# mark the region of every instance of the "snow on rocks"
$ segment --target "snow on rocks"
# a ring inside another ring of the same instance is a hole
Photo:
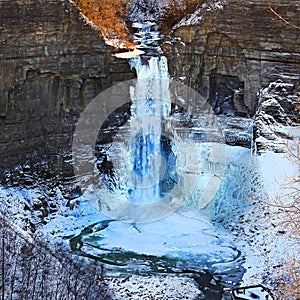
[[[143,22],[141,21],[148,20],[157,21],[161,15],[163,6],[166,6],[167,2],[166,0],[130,0],[129,13],[129,19],[135,22]]]
[[[247,209],[232,210],[239,214],[238,219],[231,219],[231,223],[226,226],[232,233],[221,230],[217,228],[212,229],[210,222],[200,222],[197,215],[185,212],[184,216],[177,214],[158,224],[155,229],[152,224],[139,225],[138,229],[145,234],[144,240],[152,236],[152,250],[159,251],[164,250],[160,253],[166,254],[166,249],[174,249],[176,238],[169,233],[173,230],[180,239],[176,239],[187,247],[186,252],[205,252],[209,252],[209,243],[215,249],[222,248],[221,255],[230,254],[227,248],[231,245],[232,235],[234,235],[233,243],[241,250],[241,254],[245,260],[243,266],[246,270],[243,279],[243,285],[250,285],[264,282],[271,285],[271,281],[275,281],[282,261],[295,251],[297,245],[293,242],[288,240],[288,233],[284,234],[279,226],[275,227],[268,208],[264,203],[246,207]],[[190,278],[174,276],[140,276],[132,275],[125,278],[105,278],[106,285],[113,296],[113,300],[124,299],[203,299],[202,291],[197,286],[194,280]],[[59,237],[74,234],[79,234],[84,227],[88,224],[104,220],[105,216],[100,216],[87,199],[82,198],[78,206],[72,209],[65,207],[63,196],[59,194],[58,201],[61,207],[57,212],[49,214],[45,219],[46,223],[39,230],[52,240],[54,236]],[[269,152],[259,156],[261,179],[269,195],[275,195],[279,187],[276,183],[279,179],[284,180],[285,171],[291,174],[297,171],[293,165],[287,163],[282,154],[276,154]],[[29,218],[33,217],[28,213],[22,218],[22,206],[26,204],[30,207],[36,203],[35,199],[41,195],[39,190],[26,191],[21,189],[8,189],[0,188],[0,198],[9,200],[10,212],[16,217],[15,221],[22,229],[22,219]],[[103,230],[104,243],[112,242],[111,247],[124,243],[123,247],[131,245],[125,243],[128,238],[125,234],[130,229],[129,235],[131,238],[130,242],[134,242],[134,237],[141,235],[138,231],[126,224],[114,223],[106,231],[115,229],[115,234],[106,240]],[[250,150],[242,148],[229,147],[231,153],[228,162],[232,170],[236,163],[240,163]],[[139,249],[143,253],[151,248],[140,249],[145,245],[136,241],[129,250],[133,251]],[[221,242],[216,243],[216,236],[224,232],[229,235],[225,238],[217,238]],[[196,234],[187,236],[183,229],[192,231]],[[157,248],[157,240],[168,243],[160,243],[161,249]],[[193,244],[189,244],[185,241],[190,237]],[[126,227],[125,230],[121,230],[121,226]],[[207,233],[214,234],[207,237]],[[22,205],[12,205],[18,203]],[[162,233],[160,237],[157,233]]]
[[[189,26],[198,24],[203,18],[203,14],[205,11],[220,10],[227,4],[228,0],[209,0],[202,4],[193,14],[185,16],[179,23],[175,25],[174,29],[176,29],[182,26]]]
[[[204,299],[204,294],[198,289],[194,280],[188,278],[169,276],[150,276],[146,277],[136,276],[129,276],[131,277],[121,278],[105,279],[105,280],[114,300],[148,300],[152,299],[159,300],[167,300],[184,299],[188,300],[199,299]]]
[[[287,176],[294,176],[298,174],[298,166],[288,160],[285,154],[281,153],[275,153],[271,151],[267,151],[257,158],[259,163],[258,165],[260,176],[260,181],[263,187],[261,192],[257,201],[252,200],[253,204],[252,208],[240,215],[240,220],[234,224],[232,230],[238,233],[236,242],[242,250],[243,253],[246,253],[244,267],[246,271],[243,276],[242,285],[253,285],[258,283],[262,283],[271,288],[275,288],[282,271],[281,270],[286,261],[292,256],[299,251],[299,245],[296,240],[291,239],[288,230],[281,225],[278,214],[274,213],[275,208],[269,205],[277,195],[282,195],[285,193],[282,189],[282,184],[284,184]]]
[[[293,139],[294,134],[292,133],[292,129],[299,125],[300,109],[300,91],[296,84],[278,81],[271,83],[267,88],[261,89],[259,97],[259,108],[255,117],[254,128],[254,139],[256,150],[259,154],[264,153],[267,149],[276,152],[285,152],[287,140]]]

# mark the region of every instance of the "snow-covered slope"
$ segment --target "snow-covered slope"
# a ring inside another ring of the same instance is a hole
[[[179,23],[175,25],[174,29],[176,29],[182,26],[189,26],[198,24],[202,19],[203,17],[203,12],[207,11],[216,10],[220,10],[227,4],[228,0],[209,0],[207,1],[206,1],[192,14],[185,16]]]

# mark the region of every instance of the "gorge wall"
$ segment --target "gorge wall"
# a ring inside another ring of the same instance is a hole
[[[66,0],[0,0],[0,152],[0,169],[29,160],[41,161],[53,156],[55,161],[60,154],[70,149],[72,134],[77,119],[84,108],[96,95],[106,88],[117,82],[131,79],[136,75],[130,70],[126,60],[120,60],[112,56],[114,49],[104,43],[99,31],[80,14],[80,10],[72,1]]]
[[[105,44],[98,30],[83,17],[75,4],[69,0],[0,0],[0,168],[31,160],[53,157],[56,161],[60,159],[60,153],[66,153],[70,147],[72,135],[76,121],[84,108],[98,93],[115,83],[133,78],[135,74],[130,70],[126,60],[120,60],[112,56],[113,49]],[[176,78],[179,78],[202,94],[212,105],[216,113],[236,118],[241,117],[249,120],[256,112],[258,107],[258,91],[276,80],[281,80],[294,86],[290,90],[296,93],[299,89],[300,65],[300,30],[291,26],[286,25],[270,11],[269,4],[291,23],[300,26],[300,4],[293,0],[208,0],[193,14],[185,17],[174,29],[164,47],[169,59],[170,74]],[[231,143],[249,146],[250,140],[249,123],[234,119],[230,126],[240,131],[248,131],[246,137]]]
[[[171,75],[182,79],[210,101],[216,113],[224,114],[230,116],[250,117],[255,114],[258,106],[258,99],[257,95],[260,89],[269,85],[269,83],[278,80],[294,84],[296,88],[299,84],[300,72],[300,29],[286,24],[270,11],[270,4],[278,13],[292,24],[300,27],[300,2],[292,0],[224,0],[212,1],[208,0],[192,15],[188,15],[176,26],[171,34],[170,40],[166,42],[164,47],[169,56]]]

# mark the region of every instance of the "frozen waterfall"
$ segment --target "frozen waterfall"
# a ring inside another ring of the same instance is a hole
[[[230,233],[213,224],[212,220],[225,225],[238,222],[238,218],[248,205],[246,191],[251,191],[255,179],[254,164],[249,163],[252,158],[250,149],[225,145],[222,128],[219,124],[219,120],[206,100],[193,89],[169,77],[167,59],[154,48],[150,51],[155,51],[156,55],[144,55],[130,59],[130,66],[136,70],[137,79],[116,86],[103,92],[98,100],[101,110],[110,106],[106,115],[105,126],[101,127],[104,142],[99,147],[101,151],[98,162],[99,168],[94,167],[96,180],[89,185],[88,192],[82,198],[82,206],[91,220],[87,226],[80,213],[74,217],[84,228],[70,239],[71,248],[80,255],[91,257],[113,266],[115,270],[145,274],[160,273],[191,273],[207,271],[228,282],[239,281],[243,272],[241,251],[235,246],[234,239]],[[153,37],[150,30],[142,26],[139,35],[141,47],[146,47],[148,35]],[[86,204],[95,202],[98,206],[94,215],[91,211],[92,207]],[[103,162],[112,167],[106,171]],[[121,96],[113,99],[112,95]]]
[[[131,158],[132,167],[131,176],[129,184],[131,187],[129,200],[136,203],[142,203],[156,201],[160,198],[160,183],[167,169],[167,163],[163,153],[161,138],[162,134],[161,130],[163,118],[168,117],[170,106],[169,83],[167,64],[166,57],[152,57],[148,62],[143,64],[141,57],[137,57],[131,60],[131,66],[135,68],[137,72],[137,80],[135,85],[131,90],[131,98],[132,102],[131,113],[132,118],[130,124],[131,135],[134,139],[134,143]]]

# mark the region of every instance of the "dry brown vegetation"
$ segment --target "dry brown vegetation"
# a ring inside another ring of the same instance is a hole
[[[131,48],[135,47],[129,36],[129,32],[126,25],[125,21],[127,16],[127,11],[126,7],[130,4],[128,0],[75,0],[74,2],[78,5],[84,15],[91,21],[98,26],[100,30],[103,37],[107,40],[114,41],[113,45],[118,48],[122,47]]]

